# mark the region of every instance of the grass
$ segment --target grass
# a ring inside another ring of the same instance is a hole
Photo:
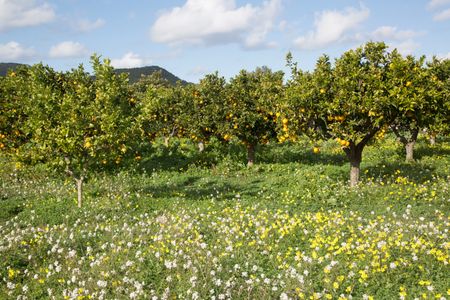
[[[360,186],[351,190],[347,185],[349,167],[341,151],[334,142],[323,143],[320,154],[313,154],[307,140],[297,144],[269,145],[260,148],[257,157],[259,163],[250,169],[245,167],[245,152],[238,146],[220,147],[214,144],[208,146],[204,153],[197,153],[194,146],[184,141],[175,141],[169,149],[156,144],[143,161],[131,164],[118,172],[97,173],[85,185],[85,206],[81,209],[76,208],[76,194],[73,182],[50,172],[43,165],[19,169],[5,158],[1,158],[0,188],[0,279],[0,299],[45,299],[173,299],[277,299],[337,299],[450,298],[450,283],[448,230],[449,226],[450,142],[444,139],[433,148],[421,140],[416,149],[417,162],[405,164],[401,147],[390,138],[369,147],[364,151]]]

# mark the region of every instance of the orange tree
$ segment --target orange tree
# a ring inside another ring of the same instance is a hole
[[[174,136],[182,136],[186,133],[186,129],[182,126],[186,123],[182,120],[184,111],[186,110],[186,105],[189,94],[188,90],[191,87],[185,87],[181,85],[173,86],[168,86],[156,84],[151,84],[148,88],[144,97],[139,105],[140,107],[140,113],[138,118],[142,134],[150,140],[152,140],[158,137],[164,137],[165,145],[168,146],[170,138]]]
[[[228,126],[227,131],[245,145],[247,150],[247,166],[253,166],[255,159],[255,152],[257,144],[266,143],[271,139],[276,137],[276,113],[274,113],[283,95],[284,90],[283,81],[284,74],[280,71],[274,72],[264,66],[263,68],[258,68],[253,72],[248,72],[244,70],[230,80],[227,91],[228,96],[226,109],[227,113],[226,117]]]
[[[291,52],[287,56],[287,64],[291,69],[291,78],[287,83],[286,91],[281,110],[283,118],[277,123],[283,127],[279,131],[279,141],[282,142],[288,139],[294,140],[296,136],[304,134],[314,140],[318,140],[324,137],[330,138],[332,136],[326,132],[328,122],[337,121],[341,120],[342,116],[331,116],[325,117],[328,112],[328,108],[324,104],[332,101],[333,93],[334,90],[332,86],[333,78],[332,67],[328,56],[324,55],[318,59],[314,72],[303,71],[297,67],[297,63],[293,63]]]
[[[138,101],[144,98],[146,94],[148,89],[152,87],[165,87],[167,88],[171,86],[171,84],[167,79],[162,76],[162,72],[161,71],[157,71],[155,72],[154,72],[149,75],[141,75],[141,78],[130,86],[132,92],[136,98],[138,98],[137,102]]]
[[[76,181],[78,196],[78,207],[82,206],[82,189],[84,181],[95,169],[111,163],[119,164],[129,150],[133,134],[133,102],[129,96],[128,81],[125,75],[115,75],[108,59],[101,63],[98,56],[93,56],[91,60],[94,71],[94,78],[84,71],[82,66],[69,72],[63,73],[58,73],[47,67],[40,65],[33,66],[30,70],[29,82],[30,88],[30,96],[26,104],[27,119],[23,125],[24,131],[30,135],[30,141],[22,148],[32,160],[45,160],[53,166],[66,172]]]
[[[429,132],[430,138],[433,144],[436,135],[441,134],[448,135],[450,132],[450,59],[437,59],[435,56],[428,65],[432,85],[437,93],[436,97],[440,108],[434,111],[433,121],[428,125],[427,129]]]
[[[387,71],[389,64],[389,57],[386,50],[387,46],[383,43],[369,42],[363,46],[346,52],[336,60],[333,67],[327,55],[319,58],[315,69],[311,74],[297,69],[288,56],[288,62],[293,73],[288,90],[288,103],[292,103],[294,114],[292,115],[293,129],[299,134],[303,133],[316,138],[335,139],[340,143],[350,163],[350,186],[356,186],[359,181],[360,165],[364,148],[372,139],[392,118],[393,110],[389,102],[387,86]]]
[[[20,66],[15,70],[10,72],[4,77],[0,77],[0,151],[11,153],[11,152],[16,153],[19,147],[27,141],[27,137],[22,130],[21,126],[26,118],[27,117],[24,110],[25,107],[23,101],[29,96],[28,81],[29,66]]]
[[[436,120],[442,111],[442,99],[439,95],[438,90],[438,80],[432,80],[430,69],[424,66],[425,56],[417,59],[412,56],[402,57],[397,51],[393,51],[391,55],[391,62],[389,66],[388,79],[390,98],[391,103],[396,107],[396,116],[393,123],[391,124],[391,128],[400,141],[404,145],[406,152],[406,160],[411,161],[414,159],[413,154],[414,146],[417,140],[418,134],[421,129],[433,127]]]
[[[187,104],[183,113],[184,126],[189,132],[190,138],[202,145],[213,137],[215,137],[222,141],[228,141],[231,137],[226,128],[226,121],[227,117],[225,109],[226,93],[226,81],[224,77],[219,76],[217,72],[207,75],[201,79],[198,85],[187,91],[186,96]]]

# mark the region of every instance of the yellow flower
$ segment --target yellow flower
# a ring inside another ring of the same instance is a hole
[[[406,291],[405,287],[401,286],[400,287],[399,295],[402,297],[406,297],[407,294]]]
[[[10,279],[14,278],[17,272],[13,269],[8,269],[8,278]]]

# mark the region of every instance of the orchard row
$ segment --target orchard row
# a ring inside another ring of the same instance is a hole
[[[188,137],[202,145],[212,138],[225,142],[235,141],[246,145],[249,166],[254,164],[256,145],[272,142],[296,141],[299,136],[306,135],[315,140],[334,139],[340,143],[351,165],[350,185],[358,184],[360,164],[364,147],[374,139],[381,138],[387,130],[392,130],[405,146],[407,159],[412,160],[414,144],[420,131],[426,129],[431,136],[449,133],[450,60],[403,57],[396,50],[390,51],[384,43],[370,42],[359,48],[348,51],[333,62],[325,55],[319,58],[313,71],[301,71],[289,53],[286,59],[292,75],[285,83],[283,71],[274,72],[264,67],[251,72],[244,70],[228,81],[217,73],[207,75],[197,84],[173,86],[156,74],[129,86],[126,75],[116,75],[108,60],[101,61],[97,55],[92,57],[93,75],[89,74],[81,66],[68,72],[58,72],[41,64],[17,69],[0,80],[0,146],[5,153],[13,155],[17,159],[28,162],[45,161],[73,176],[78,184],[80,206],[82,181],[95,168],[113,162],[118,164],[128,157],[140,157],[140,149],[158,137]]]

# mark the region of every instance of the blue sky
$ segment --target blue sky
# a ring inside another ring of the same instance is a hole
[[[404,54],[450,57],[450,0],[368,0],[364,1],[342,0],[170,0],[163,1],[146,0],[0,0],[0,62],[45,63],[59,70],[68,70],[83,63],[89,71],[89,57],[94,52],[111,59],[115,67],[136,67],[157,64],[185,80],[196,82],[206,74],[216,71],[227,78],[234,76],[242,69],[252,70],[264,65],[276,70],[285,70],[285,55],[290,50],[301,68],[312,69],[317,58],[324,53],[334,57],[338,56],[344,51],[358,46],[369,40],[384,41]]]

